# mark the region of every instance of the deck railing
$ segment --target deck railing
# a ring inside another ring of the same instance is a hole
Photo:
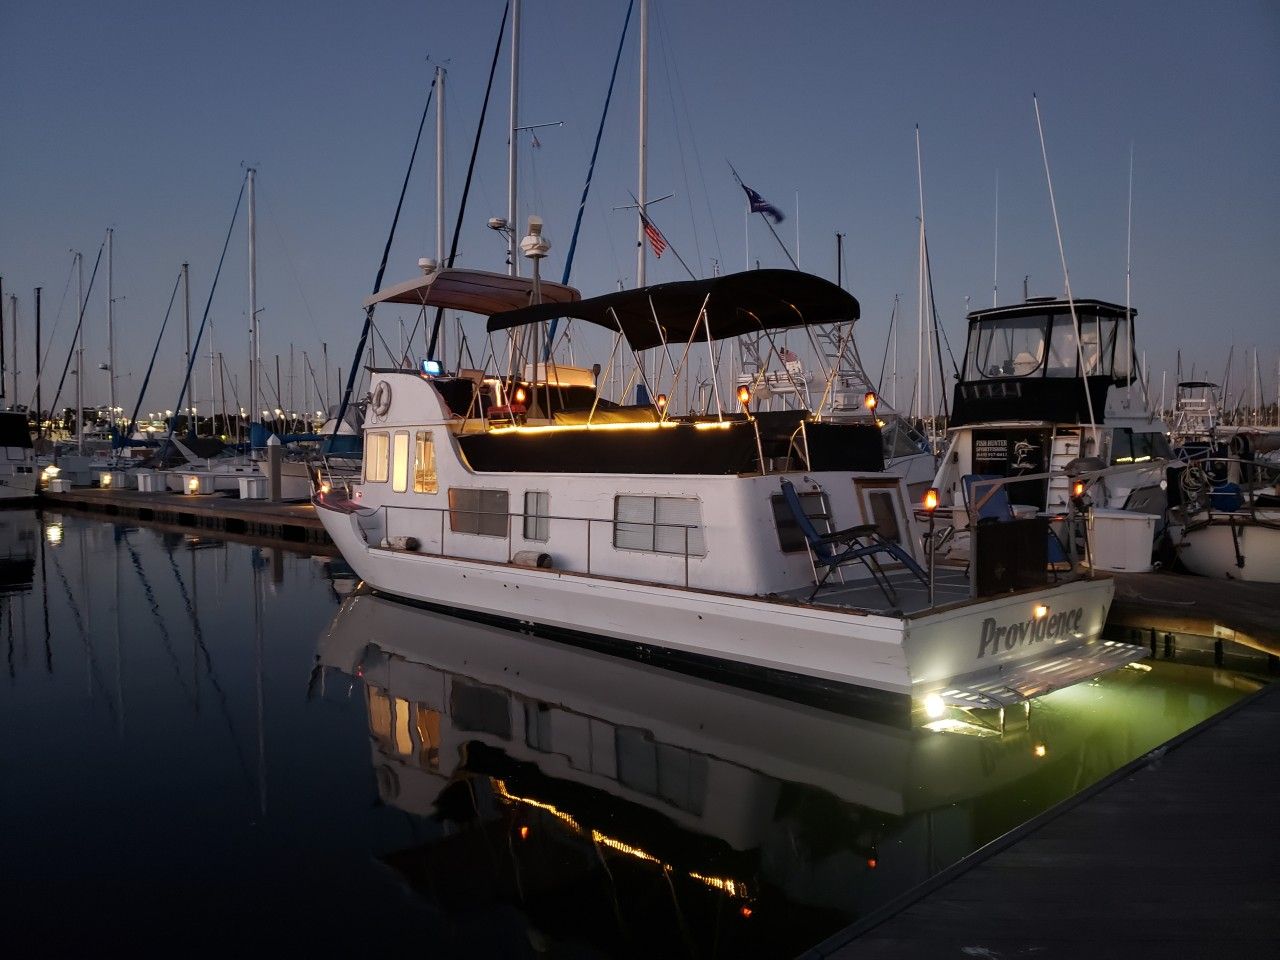
[[[704,554],[690,552],[690,531],[703,529],[702,524],[686,524],[544,514],[483,511],[446,507],[415,506],[407,507],[383,504],[368,511],[356,511],[357,523],[366,542],[390,545],[401,536],[418,541],[412,552],[467,559],[488,559],[475,555],[448,552],[446,535],[504,540],[506,544],[506,563],[514,563],[515,555],[520,552],[551,553],[537,548],[544,542],[521,537],[528,545],[517,551],[512,533],[512,521],[544,521],[578,525],[585,531],[585,566],[580,568],[569,554],[561,554],[557,559],[570,562],[551,564],[557,569],[588,574],[599,573],[599,561],[593,571],[593,538],[593,530],[600,524],[608,525],[612,531],[607,543],[615,550],[629,550],[615,545],[618,526],[650,528],[656,545],[658,530],[681,530],[682,550],[674,551],[656,549],[631,551],[645,556],[681,558],[683,572],[682,581],[657,580],[650,578],[646,581],[690,588],[690,557],[701,558]],[[501,518],[505,530],[501,535],[453,529],[453,517]],[[429,550],[422,537],[423,524],[419,521],[411,525],[408,521],[422,514],[435,514],[439,517],[438,540]],[[392,512],[404,514],[406,532],[398,534],[392,532]]]

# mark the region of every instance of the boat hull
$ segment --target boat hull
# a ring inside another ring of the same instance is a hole
[[[1171,523],[1169,530],[1181,562],[1190,572],[1207,577],[1258,582],[1280,583],[1280,511],[1259,511],[1258,517],[1266,522],[1260,523],[1243,516],[1216,514],[1209,520],[1189,524]]]
[[[997,673],[1006,667],[1036,661],[1094,641],[1101,633],[1114,591],[1110,579],[1087,580],[939,608],[907,616],[708,591],[380,547],[366,542],[356,515],[317,504],[317,512],[345,559],[368,585],[383,593],[503,623],[565,634],[586,645],[623,647],[676,665],[719,664],[736,672],[844,691],[861,715],[888,720],[908,719],[913,700],[958,678]],[[1074,616],[1056,634],[1020,628],[1045,603]],[[1003,642],[1015,623],[1025,642]]]

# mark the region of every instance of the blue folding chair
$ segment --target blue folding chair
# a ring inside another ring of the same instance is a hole
[[[981,482],[1005,479],[996,475],[970,474],[961,478],[966,509],[973,523],[987,521],[1004,522],[1016,519],[1008,494],[1007,485],[993,487]],[[1057,565],[1068,562],[1066,550],[1058,537],[1050,526],[1048,533],[1046,557],[1048,565],[1056,570]]]
[[[914,558],[898,544],[886,539],[879,533],[875,524],[863,524],[832,533],[823,534],[818,531],[805,511],[798,493],[790,480],[783,478],[781,482],[782,493],[797,525],[806,540],[816,575],[819,567],[825,568],[807,602],[811,602],[831,574],[845,564],[857,561],[865,566],[890,603],[897,605],[897,596],[877,558],[878,554],[888,554],[901,563],[925,585],[928,581],[927,575]]]

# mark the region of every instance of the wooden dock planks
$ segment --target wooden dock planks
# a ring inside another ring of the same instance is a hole
[[[127,490],[76,489],[67,493],[41,493],[41,503],[46,508],[63,507],[226,533],[252,535],[289,542],[328,545],[332,543],[310,503],[272,503],[265,501],[242,500],[223,494],[195,495],[143,492]]]

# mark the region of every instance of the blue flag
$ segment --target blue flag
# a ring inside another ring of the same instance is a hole
[[[739,181],[747,195],[751,212],[764,214],[772,219],[775,224],[779,223],[785,218],[782,212],[763,198],[754,190]]]

